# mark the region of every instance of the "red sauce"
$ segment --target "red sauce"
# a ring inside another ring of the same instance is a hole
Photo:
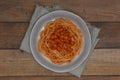
[[[60,28],[56,28],[50,36],[50,39],[48,40],[48,44],[52,50],[57,50],[59,52],[65,52],[69,53],[72,52],[72,47],[75,43],[74,35],[73,37],[72,34],[66,29],[62,27],[58,27]]]

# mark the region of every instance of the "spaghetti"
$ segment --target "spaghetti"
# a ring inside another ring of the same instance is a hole
[[[80,29],[78,29],[78,28],[70,19],[62,18],[57,18],[53,21],[51,21],[45,24],[44,29],[44,30],[40,32],[40,38],[38,42],[38,48],[40,52],[50,59],[53,63],[58,64],[70,63],[75,57],[75,56],[79,54],[81,50],[83,42],[83,35]]]

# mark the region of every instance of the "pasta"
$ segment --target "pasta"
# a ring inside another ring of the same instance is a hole
[[[79,54],[82,48],[83,42],[83,35],[80,29],[78,29],[78,28],[70,19],[64,18],[57,18],[53,21],[51,21],[45,24],[44,26],[44,30],[40,32],[40,39],[38,41],[38,47],[39,51],[43,54],[55,64],[59,64],[70,63],[75,57],[75,56]]]

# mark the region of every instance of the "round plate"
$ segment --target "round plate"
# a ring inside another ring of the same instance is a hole
[[[82,18],[71,12],[63,10],[58,10],[54,11],[44,15],[37,20],[32,30],[30,37],[30,46],[32,54],[36,61],[44,67],[55,72],[68,72],[78,67],[87,57],[90,51],[91,45],[91,40],[90,33],[86,24]],[[44,24],[45,24],[50,21],[56,19],[54,18],[59,18],[57,17],[69,18],[73,22],[80,28],[82,32],[84,37],[83,36],[84,43],[83,48],[79,55],[76,56],[74,60],[70,63],[68,64],[58,65],[53,63],[41,53],[38,49],[38,41],[40,37],[39,38],[40,34],[40,31],[44,29]]]

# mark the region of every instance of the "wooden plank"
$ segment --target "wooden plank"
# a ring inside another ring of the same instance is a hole
[[[95,25],[100,28],[101,28],[100,35],[98,36],[100,39],[97,46],[95,47],[98,48],[120,48],[120,29],[119,25],[120,27],[120,23],[110,23],[103,22],[99,23],[91,23],[91,24]]]
[[[34,76],[36,77],[0,77],[0,80],[120,80],[120,76],[82,76],[81,78],[71,77],[73,76],[69,77],[40,77],[36,76],[38,77]]]
[[[11,49],[15,48],[13,49],[19,48],[21,42],[23,38],[28,27],[28,23],[0,23],[0,49],[9,49],[13,48]],[[92,23],[92,24],[97,26],[101,28],[101,31],[99,36],[100,40],[97,46],[95,47],[98,48],[119,48],[120,46],[120,23]]]
[[[103,0],[105,1],[97,0],[91,0],[87,1],[83,0],[77,0],[75,1],[71,0],[67,1],[61,0],[11,0],[13,1],[7,0],[1,0],[0,5],[0,22],[27,22],[29,21],[32,14],[34,10],[36,4],[42,5],[44,6],[48,5],[46,6],[52,6],[56,4],[62,5],[61,6],[65,9],[71,11],[77,14],[82,17],[87,21],[94,22],[99,22],[103,21],[107,22],[110,21],[115,22],[119,22],[120,20],[120,14],[119,9],[120,11],[120,4],[119,6],[120,1],[118,0]]]
[[[21,42],[24,36],[27,29],[28,23],[0,23],[0,47],[1,49],[6,48],[19,48]]]
[[[63,74],[53,72],[46,69],[41,66],[34,60],[32,56],[26,53],[22,52],[18,50],[0,50],[0,76],[71,76],[70,74],[66,73],[61,73]],[[95,49],[87,64],[85,69],[84,70],[83,75],[120,75],[120,56],[119,58],[120,54],[120,49]]]
[[[90,60],[89,60],[83,73],[85,76],[85,74],[88,75],[119,75],[120,73],[117,71],[120,71],[120,64],[119,60],[120,62],[120,57],[116,57],[120,55],[120,49],[96,49],[90,58]]]

